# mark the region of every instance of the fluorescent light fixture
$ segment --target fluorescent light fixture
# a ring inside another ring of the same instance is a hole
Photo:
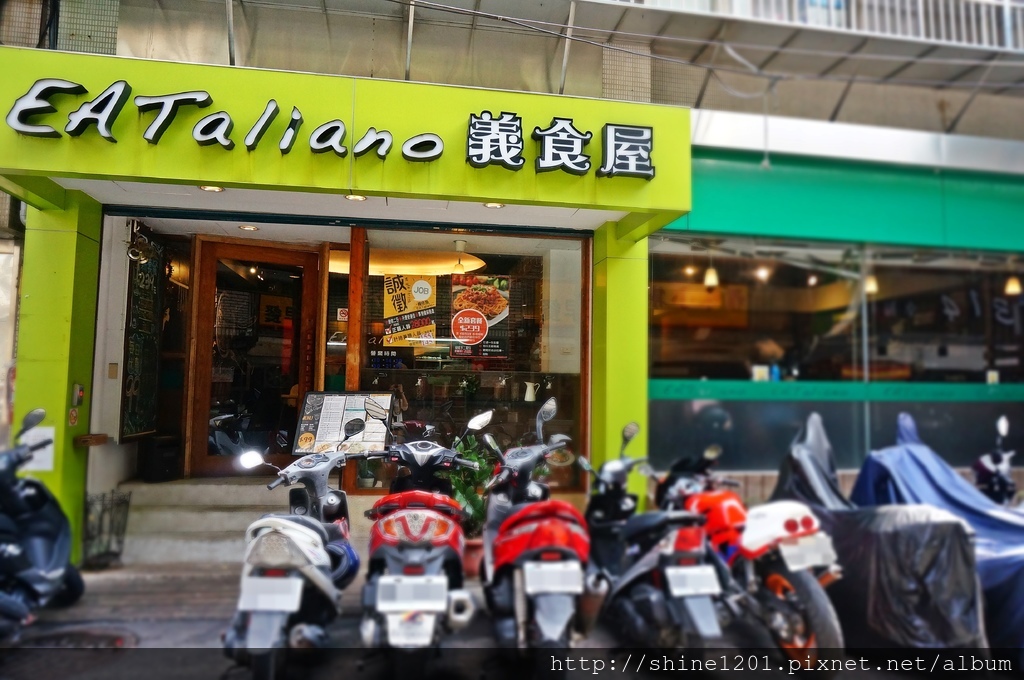
[[[873,295],[879,293],[879,286],[877,278],[873,274],[869,274],[865,280],[865,292],[869,295]]]
[[[1008,296],[1019,296],[1022,292],[1022,288],[1021,283],[1018,277],[1012,274],[1007,280],[1004,289],[1004,294]]]
[[[360,202],[367,200],[367,197],[363,195],[353,194],[348,194],[344,196],[347,200]]]
[[[223,187],[211,185],[199,185],[199,189],[206,192],[215,193],[219,193],[224,191]]]
[[[239,225],[239,229],[244,231],[253,232],[258,231],[259,228],[254,225]]]

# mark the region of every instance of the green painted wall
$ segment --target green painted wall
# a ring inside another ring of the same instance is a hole
[[[919,246],[1024,251],[1024,229],[1020,228],[1024,214],[1024,178],[818,159],[772,156],[769,170],[762,168],[760,154],[725,152],[697,148],[693,149],[693,212],[665,228],[670,231],[678,231]]]
[[[607,223],[595,232],[593,260],[591,434],[591,461],[596,468],[610,457],[617,457],[620,453],[622,428],[632,420],[640,425],[640,434],[630,443],[627,453],[634,457],[646,455],[648,436],[647,380],[648,364],[648,244],[646,238],[637,241],[616,238],[616,224]],[[639,475],[631,475],[630,489],[643,497],[645,480]]]
[[[88,434],[95,335],[102,214],[100,205],[81,192],[69,192],[64,210],[29,210],[20,291],[15,412],[16,423],[33,408],[44,408],[48,414],[43,426],[54,426],[54,469],[50,472],[34,472],[30,475],[43,481],[56,496],[70,519],[75,536],[74,559],[79,559],[85,496],[87,449],[73,446],[73,437]],[[85,385],[86,402],[78,408],[78,425],[68,426],[73,383]]]
[[[775,382],[759,382],[735,380],[650,379],[648,391],[651,400],[686,400],[703,399],[783,401],[828,401],[965,402],[1024,401],[1024,384],[1004,384],[998,385],[976,384],[878,382],[871,383],[830,381],[810,382],[791,381]]]

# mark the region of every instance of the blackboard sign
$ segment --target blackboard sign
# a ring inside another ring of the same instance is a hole
[[[122,364],[121,414],[119,441],[129,440],[156,432],[158,385],[163,314],[163,297],[165,280],[164,247],[150,239],[147,262],[129,260],[129,278],[125,335],[125,349]]]

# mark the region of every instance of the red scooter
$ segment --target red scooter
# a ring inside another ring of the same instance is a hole
[[[443,474],[457,467],[477,468],[477,462],[462,459],[456,450],[431,441],[421,440],[389,445],[384,451],[366,453],[368,459],[378,458],[401,465],[408,473],[393,480],[389,494],[380,499],[364,514],[374,522],[371,529],[368,576],[363,595],[364,616],[361,625],[361,636],[366,647],[386,647],[403,651],[392,659],[401,667],[422,671],[422,665],[432,653],[444,632],[459,629],[468,624],[474,612],[472,597],[464,588],[462,562],[465,540],[462,525],[464,511],[453,498],[452,485]],[[388,410],[368,398],[364,407],[370,417],[387,423]],[[489,411],[471,418],[466,432],[486,427],[493,413]]]
[[[568,649],[574,633],[583,630],[578,601],[584,591],[584,574],[589,557],[590,541],[584,516],[569,503],[550,499],[550,488],[531,479],[538,467],[555,459],[564,464],[572,462],[571,454],[562,450],[571,440],[565,435],[553,435],[545,445],[541,425],[555,416],[557,405],[552,397],[540,409],[536,422],[537,445],[511,448],[502,455],[491,436],[485,435],[484,440],[500,461],[495,475],[488,484],[487,512],[484,530],[484,592],[492,617],[496,639],[501,648],[533,648]]]

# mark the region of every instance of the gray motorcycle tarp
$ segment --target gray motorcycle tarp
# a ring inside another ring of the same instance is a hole
[[[845,497],[839,487],[831,448],[819,414],[811,413],[802,440],[795,443],[782,465],[772,500],[796,500],[809,505],[833,541],[844,576],[826,589],[838,615],[849,647],[988,648],[983,621],[982,595],[976,572],[975,556],[970,527],[949,512],[927,505],[897,505],[858,507]]]

